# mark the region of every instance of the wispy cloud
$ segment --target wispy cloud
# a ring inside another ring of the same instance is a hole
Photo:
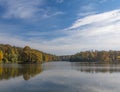
[[[35,38],[31,36],[32,34],[33,33],[26,34],[30,36],[30,39],[27,41],[18,37],[16,37],[9,35],[5,35],[1,34],[0,38],[0,42],[13,44],[18,45],[19,43],[19,46],[29,45],[34,48],[45,51],[46,52],[53,53],[58,55],[67,54],[72,54],[80,51],[83,50],[97,49],[99,50],[103,49],[107,50],[112,49],[116,49],[116,50],[120,49],[120,35],[119,37],[120,31],[120,12],[119,8],[118,10],[113,10],[111,11],[98,14],[90,15],[83,18],[77,19],[72,25],[67,28],[59,30],[56,34],[61,34],[63,35],[49,40],[41,38]],[[49,36],[50,33],[52,37],[52,32],[47,32],[49,33],[44,33],[40,35]],[[32,35],[36,35],[38,34],[34,34]],[[53,37],[55,35],[54,33]],[[8,40],[9,38],[9,42]]]
[[[78,16],[84,16],[93,15],[97,12],[93,11],[90,11],[92,12],[83,12],[85,13],[81,12],[83,13],[78,13]]]
[[[120,17],[119,17],[120,13],[119,12],[120,12],[120,10],[114,10],[109,12],[101,13],[101,14],[95,14],[95,15],[87,16],[81,19],[76,20],[75,23],[70,28],[77,28],[77,27],[83,26],[83,25],[94,24],[98,23],[98,25],[101,25],[101,22],[103,22],[102,24],[105,23],[106,24],[107,23],[118,21]],[[103,21],[104,21],[104,22]]]
[[[65,1],[63,0],[56,0],[57,3],[63,3]]]
[[[37,18],[37,19],[42,18],[46,18],[50,17],[48,18],[55,16],[63,14],[63,12],[58,10],[53,10],[55,9],[51,10],[53,9],[50,10],[48,6],[48,9],[46,5],[46,8],[42,6],[45,6],[47,1],[45,0],[0,0],[0,5],[5,8],[5,10],[2,17],[5,18],[16,18],[25,19],[29,19],[34,18],[32,19]],[[59,2],[63,2],[64,1],[60,0]]]
[[[5,1],[1,0],[0,2],[4,4],[6,7],[6,11],[3,17],[6,18],[26,18],[33,17],[36,13],[40,11],[41,10],[37,7],[43,4],[43,1],[41,0],[33,0],[35,1],[31,0],[27,1],[29,0],[18,0],[20,1],[16,0],[3,0]]]
[[[49,13],[45,13],[43,16],[43,18],[48,18],[53,17],[59,15],[64,15],[65,13],[61,11],[55,11],[57,12]]]
[[[98,2],[103,3],[104,3],[108,1],[109,0],[101,0]]]
[[[63,52],[63,54],[65,50],[64,50],[66,47],[66,53],[69,53],[71,51],[72,53],[76,52],[80,50],[98,49],[107,49],[105,50],[114,49],[119,49],[120,44],[119,39],[120,41],[119,33],[120,35],[120,10],[112,10],[114,11],[104,12],[106,13],[97,14],[85,17],[81,19],[76,20],[71,27],[65,29],[64,28],[65,34],[67,30],[67,36],[63,37],[50,41],[50,43],[55,44],[60,44],[57,47],[58,51],[60,48]]]
[[[77,14],[79,18],[79,16],[82,17],[80,16],[84,17],[89,15],[93,15],[93,14],[97,13],[95,9],[96,7],[95,8],[96,4],[90,3],[88,4],[86,4],[80,7],[79,11],[78,9],[78,14]],[[81,13],[81,11],[82,11],[82,12]]]
[[[92,3],[88,3],[90,4],[84,5],[80,8],[85,11],[90,11],[94,9],[94,4]]]

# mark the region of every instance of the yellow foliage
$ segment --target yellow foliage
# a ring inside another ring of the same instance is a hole
[[[1,62],[3,58],[3,54],[1,50],[0,51],[0,62]]]
[[[0,68],[0,75],[2,75],[3,69],[1,65]]]

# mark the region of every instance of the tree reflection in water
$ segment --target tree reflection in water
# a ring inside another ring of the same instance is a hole
[[[120,72],[120,64],[115,64],[103,63],[105,64],[101,63],[91,63],[85,62],[87,63],[83,63],[79,62],[81,63],[77,62],[73,62],[72,64],[71,62],[72,69],[74,69],[81,72],[92,73],[107,73],[108,72],[109,73]]]
[[[24,80],[28,80],[32,77],[33,77],[38,74],[42,72],[42,68],[41,64],[27,64],[23,65],[17,64],[6,64],[4,65],[0,65],[0,80],[4,80],[3,79],[7,80],[11,78],[20,77],[18,76],[23,76]]]
[[[4,80],[3,79],[7,80],[13,78],[20,77],[18,76],[23,76],[24,80],[28,80],[33,77],[42,72],[44,68],[42,70],[42,65],[40,64],[3,64],[5,65],[0,65],[0,80]],[[82,63],[74,62],[72,63],[68,62],[70,63],[67,62],[68,65],[67,65],[66,64],[64,68],[63,65],[59,65],[60,63],[57,64],[57,63],[54,65],[54,63],[52,67],[55,71],[56,69],[57,68],[59,69],[63,68],[71,70],[76,70],[81,72],[90,73],[107,73],[107,72],[111,73],[116,72],[120,72],[120,64],[107,64],[91,63]],[[44,67],[46,68],[46,69],[52,65],[50,63],[50,66],[48,62],[48,64],[49,66]],[[67,66],[72,66],[70,67],[69,68]],[[57,65],[57,67],[55,66]]]

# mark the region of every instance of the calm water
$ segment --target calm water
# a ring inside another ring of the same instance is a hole
[[[11,64],[5,65],[0,65],[0,92],[120,92],[120,65],[102,64],[79,63],[61,62],[51,62],[49,63],[45,63],[41,65],[33,64],[35,65],[19,65],[15,64],[9,65]]]

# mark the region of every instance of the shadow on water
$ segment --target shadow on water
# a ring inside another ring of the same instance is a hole
[[[6,64],[4,65],[0,65],[0,80],[4,80],[3,79],[7,80],[11,78],[20,77],[18,76],[23,76],[24,80],[28,80],[36,75],[41,73],[42,71],[42,69],[41,64],[27,64],[23,65],[17,64]]]

